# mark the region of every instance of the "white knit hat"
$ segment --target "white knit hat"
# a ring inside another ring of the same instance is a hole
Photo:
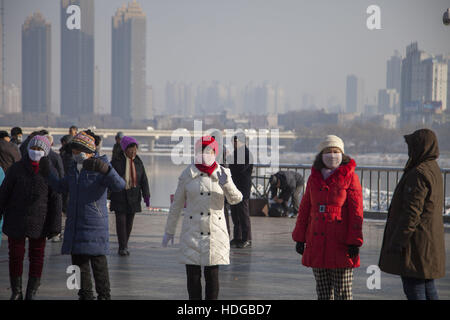
[[[320,143],[318,148],[320,152],[329,147],[336,147],[340,149],[341,149],[342,153],[344,153],[344,143],[342,140],[342,139],[335,135],[327,135],[324,140]]]

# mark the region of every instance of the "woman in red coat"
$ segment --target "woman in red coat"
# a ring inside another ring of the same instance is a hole
[[[362,189],[357,175],[355,171],[356,164],[354,160],[344,154],[344,142],[338,137],[330,134],[319,146],[320,153],[318,154],[311,170],[311,174],[308,180],[305,192],[300,205],[296,226],[292,234],[293,240],[297,242],[296,249],[299,254],[303,255],[302,262],[304,266],[313,268],[313,272],[316,280],[316,288],[319,300],[326,299],[352,299],[352,291],[353,269],[360,266],[359,248],[363,243],[362,227],[363,219],[363,206]]]

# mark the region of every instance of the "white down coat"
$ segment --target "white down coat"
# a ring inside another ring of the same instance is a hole
[[[165,233],[174,235],[181,212],[186,203],[180,239],[180,250],[179,263],[204,266],[223,265],[229,264],[230,242],[224,214],[224,195],[230,204],[238,204],[242,199],[242,195],[233,182],[229,168],[223,168],[228,177],[227,182],[223,187],[219,186],[217,173],[221,171],[221,166],[217,164],[217,167],[210,176],[198,170],[193,163],[183,171],[178,180],[178,184],[168,216]]]

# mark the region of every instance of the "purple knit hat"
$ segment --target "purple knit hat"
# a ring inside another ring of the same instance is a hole
[[[51,149],[51,145],[48,139],[44,136],[36,135],[30,141],[28,145],[28,149],[30,149],[33,147],[38,147],[42,149],[47,157]]]
[[[120,144],[122,148],[123,152],[124,151],[128,148],[129,145],[134,143],[134,144],[138,145],[138,143],[133,137],[125,136],[124,136],[121,140]]]

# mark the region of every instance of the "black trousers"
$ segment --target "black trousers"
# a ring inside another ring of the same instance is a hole
[[[119,250],[127,249],[128,247],[128,241],[132,230],[135,213],[131,213],[133,214],[127,213],[115,212],[116,218],[116,231],[118,238],[119,246]]]
[[[202,300],[201,268],[201,266],[197,265],[186,265],[187,283],[187,288],[189,296],[189,300]],[[219,291],[219,266],[218,265],[214,266],[204,266],[205,284],[205,300],[217,300]]]
[[[235,205],[231,205],[231,212],[232,220],[234,225],[233,232],[233,239],[245,241],[252,239],[251,234],[251,226],[249,210],[249,199],[243,199],[241,202]]]
[[[90,269],[92,268],[95,283],[95,287],[99,300],[106,300],[111,298],[110,293],[109,271],[108,270],[107,259],[105,255],[94,256],[90,255],[72,255],[72,264],[77,265],[80,269],[80,281],[81,279],[80,289],[78,293],[80,300],[89,300],[94,298],[93,294]]]

